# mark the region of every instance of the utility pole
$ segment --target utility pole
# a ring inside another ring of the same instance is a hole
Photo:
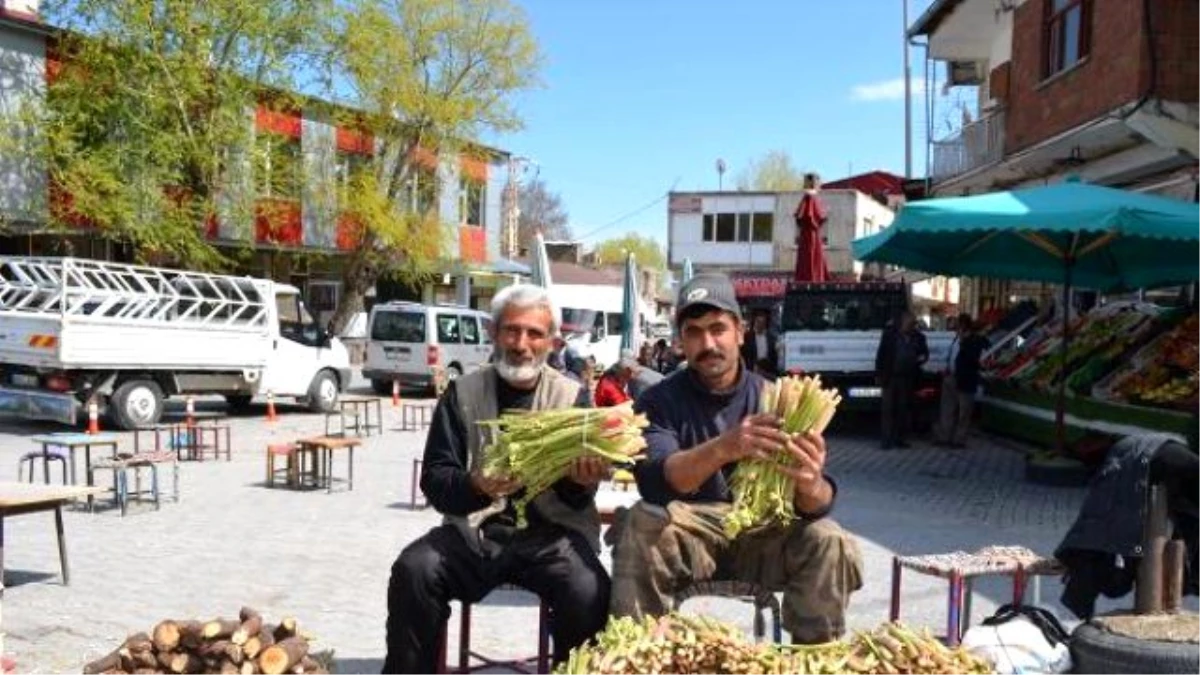
[[[508,162],[508,178],[504,193],[505,197],[503,225],[501,239],[501,252],[506,258],[513,259],[519,255],[519,219],[520,215],[519,196],[520,185],[524,174],[531,162],[528,158],[517,156],[510,156]]]
[[[905,179],[912,179],[912,131],[911,108],[911,78],[910,55],[908,36],[908,0],[902,0],[902,32],[904,79],[904,106],[905,162]]]

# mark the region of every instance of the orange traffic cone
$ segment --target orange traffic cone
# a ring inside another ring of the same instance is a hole
[[[277,421],[277,416],[272,391],[267,391],[267,422],[273,422]]]
[[[88,423],[86,433],[89,434],[96,434],[100,433],[98,418],[98,407],[96,401],[91,401],[88,405]]]
[[[392,403],[393,407],[399,407],[401,402],[400,388],[398,380],[393,380],[392,393]]]
[[[190,396],[186,398],[186,426],[190,428],[195,426],[195,417],[194,398]]]

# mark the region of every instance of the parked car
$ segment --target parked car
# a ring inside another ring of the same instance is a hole
[[[493,351],[490,314],[458,305],[430,305],[408,302],[390,302],[373,306],[368,319],[368,336],[363,375],[370,380],[374,390],[381,395],[391,393],[394,380],[403,387],[435,391],[439,373],[449,382],[487,363]]]

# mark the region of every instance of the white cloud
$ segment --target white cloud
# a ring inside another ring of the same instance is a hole
[[[851,99],[857,101],[868,102],[902,100],[904,96],[905,79],[902,77],[864,84],[856,85],[852,88]],[[923,92],[924,86],[923,79],[914,78],[911,83],[912,96],[918,96]]]

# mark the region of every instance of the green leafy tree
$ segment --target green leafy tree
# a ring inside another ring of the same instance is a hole
[[[614,265],[623,264],[628,253],[634,253],[636,265],[657,270],[666,270],[666,259],[662,248],[657,241],[650,237],[631,232],[621,237],[607,240],[596,245],[594,252],[598,265]]]
[[[330,47],[326,72],[332,93],[359,109],[341,123],[356,125],[374,139],[374,150],[339,189],[342,210],[357,226],[355,245],[344,263],[342,300],[331,322],[337,331],[362,307],[364,294],[384,273],[410,281],[428,275],[445,256],[444,243],[460,219],[458,213],[438,213],[439,190],[451,190],[459,203],[471,197],[459,194],[460,185],[442,185],[437,166],[464,154],[486,161],[489,152],[471,141],[485,135],[517,130],[522,125],[513,101],[514,95],[535,85],[540,56],[523,12],[507,0],[365,0],[340,5],[328,34]]]
[[[779,192],[786,191],[797,191],[803,189],[803,172],[796,167],[789,153],[783,150],[772,150],[749,164],[738,176],[736,183],[738,190]]]
[[[29,101],[4,119],[4,126],[23,130],[6,138],[20,138],[20,150],[46,169],[50,196],[48,228],[62,232],[88,226],[103,237],[130,243],[140,260],[204,269],[221,268],[230,262],[213,246],[205,230],[220,220],[249,223],[253,206],[248,181],[255,150],[251,114],[266,92],[292,91],[301,85],[294,78],[320,46],[309,28],[326,18],[333,5],[327,0],[49,0],[42,5],[47,20],[66,29],[52,40],[45,97]],[[270,97],[279,106],[293,105],[283,94]]]

